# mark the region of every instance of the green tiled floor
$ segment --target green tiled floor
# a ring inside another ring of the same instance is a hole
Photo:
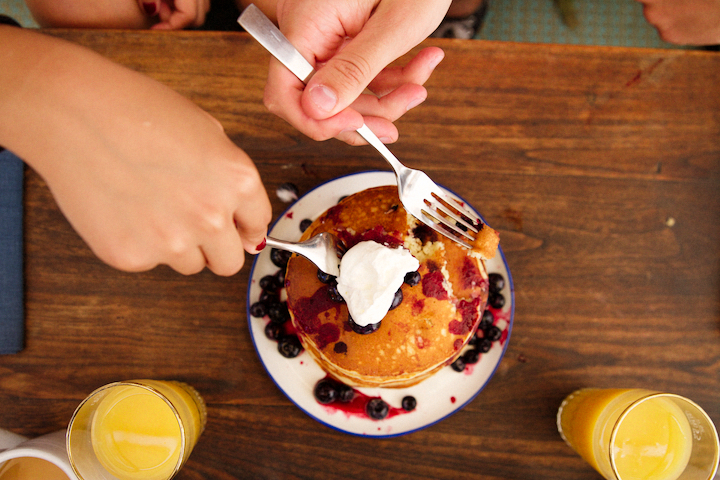
[[[563,3],[572,5],[576,21],[573,27],[566,25],[555,0],[490,0],[485,22],[477,38],[483,39],[546,43],[615,46],[627,46],[661,48],[678,48],[661,40],[654,28],[645,21],[642,12],[642,5],[634,0],[574,0]]]
[[[653,27],[646,22],[642,14],[642,6],[636,0],[574,0],[564,2],[572,4],[577,22],[573,29],[564,23],[554,0],[490,0],[489,6],[484,25],[477,38],[481,39],[547,43],[627,46],[663,48],[677,48],[662,41]],[[25,27],[37,27],[23,0],[0,0],[0,13],[4,13],[16,19]]]
[[[23,26],[29,28],[37,27],[37,25],[26,6],[23,0],[0,0],[0,13],[10,16],[17,21]]]

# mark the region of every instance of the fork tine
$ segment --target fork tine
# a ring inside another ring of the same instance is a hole
[[[450,204],[445,199],[439,198],[433,193],[434,202],[426,199],[425,202],[427,206],[434,209],[438,213],[443,215],[447,218],[449,218],[455,221],[455,225],[466,232],[471,231],[475,233],[479,233],[479,229],[476,224],[471,224],[462,217],[463,213],[456,210],[455,207]],[[468,234],[467,237],[472,238]]]
[[[447,204],[451,208],[455,210],[460,215],[465,216],[461,219],[465,224],[473,229],[477,234],[484,222],[479,217],[476,213],[468,208],[466,203],[460,200],[444,191],[440,190],[441,191],[433,191],[432,194]]]
[[[474,240],[474,237],[469,233],[478,233],[470,229],[467,223],[463,221],[450,210],[441,203],[439,201],[433,202],[425,200],[426,207],[428,208],[437,223],[441,223],[452,230],[457,234],[465,237],[470,240]]]
[[[466,241],[465,238],[472,240],[474,239],[469,236],[463,231],[443,220],[439,217],[434,216],[429,212],[425,210],[421,211],[423,218],[419,218],[423,223],[435,231],[469,249],[472,249],[471,244]]]

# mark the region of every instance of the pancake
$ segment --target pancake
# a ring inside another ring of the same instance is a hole
[[[475,333],[488,299],[488,276],[483,259],[495,252],[489,247],[482,251],[466,249],[432,230],[407,213],[399,200],[396,186],[383,186],[361,191],[344,199],[321,215],[305,230],[301,241],[322,232],[331,232],[343,241],[348,249],[362,241],[375,241],[391,248],[405,247],[420,261],[419,280],[414,286],[407,282],[402,285],[402,302],[382,319],[377,330],[366,334],[356,333],[349,320],[347,306],[338,296],[334,283],[323,283],[317,274],[318,268],[302,256],[293,255],[289,260],[285,277],[287,303],[293,326],[304,348],[329,375],[348,385],[362,387],[406,387],[420,382],[455,360]],[[497,246],[497,233],[484,225],[484,239],[495,237],[495,250]]]

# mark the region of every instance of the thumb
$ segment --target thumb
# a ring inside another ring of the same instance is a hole
[[[409,51],[428,36],[432,32],[443,15],[442,2],[421,2],[433,6],[432,11],[424,21],[410,21],[415,17],[414,10],[419,7],[413,2],[395,2],[381,3],[353,38],[346,41],[330,59],[313,75],[303,92],[301,101],[303,109],[308,116],[317,120],[328,118],[343,110],[353,103],[376,76],[392,62]]]
[[[359,36],[345,43],[343,47],[313,75],[303,92],[302,101],[303,109],[308,116],[317,120],[328,118],[340,112],[353,103],[384,67],[398,56],[389,55],[387,45],[383,53],[374,39],[365,39],[362,31]]]

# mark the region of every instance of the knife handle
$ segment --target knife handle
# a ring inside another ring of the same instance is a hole
[[[314,72],[314,68],[289,41],[279,29],[267,18],[257,6],[250,4],[242,13],[238,19],[238,23],[277,59],[299,79],[306,85]]]

